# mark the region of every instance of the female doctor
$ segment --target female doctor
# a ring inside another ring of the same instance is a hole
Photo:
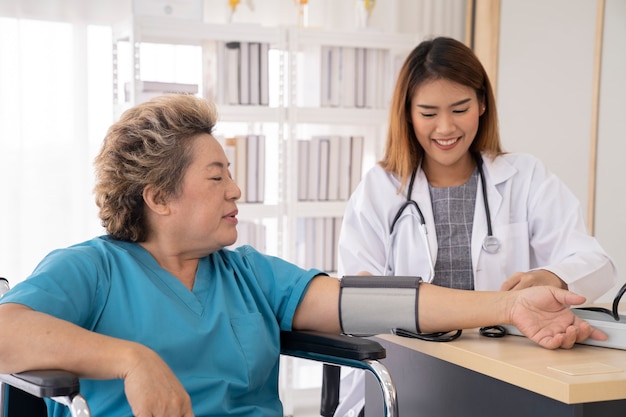
[[[366,174],[348,202],[338,242],[338,276],[360,274],[421,276],[425,281],[448,287],[479,290],[516,290],[531,286],[547,285],[565,288],[583,295],[591,302],[612,288],[617,279],[614,265],[597,241],[587,233],[579,202],[568,188],[537,159],[528,155],[504,153],[500,143],[495,98],[486,72],[472,50],[454,39],[439,37],[419,44],[409,55],[400,70],[391,102],[388,134],[383,159]],[[341,386],[342,400],[334,416],[356,415],[362,410],[364,393],[362,372],[352,372],[343,376]]]
[[[470,48],[453,39],[441,37],[423,42],[412,51],[401,68],[391,103],[389,128],[383,160],[368,172],[349,200],[339,239],[339,276],[364,272],[376,275],[419,275],[426,281],[448,287],[481,290],[509,290],[538,285],[549,285],[570,289],[593,301],[611,288],[616,280],[615,266],[596,240],[586,232],[579,202],[568,188],[537,159],[528,155],[504,153],[500,144],[494,95],[485,70]]]

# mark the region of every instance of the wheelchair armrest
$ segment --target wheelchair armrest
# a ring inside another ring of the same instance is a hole
[[[384,359],[386,356],[386,350],[377,342],[370,339],[337,334],[333,334],[309,331],[293,331],[289,332],[283,331],[281,334],[281,353],[290,355],[294,355],[295,352],[302,352],[359,361]]]
[[[13,374],[0,374],[0,381],[40,398],[55,397],[71,396],[79,392],[79,379],[73,374],[69,372],[57,370],[43,370],[41,371],[29,371]]]

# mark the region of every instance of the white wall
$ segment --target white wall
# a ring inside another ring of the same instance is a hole
[[[595,47],[597,1],[585,0],[502,0],[497,89],[502,137],[506,150],[531,153],[540,158],[569,186],[579,199],[586,217],[589,194],[590,160],[593,96],[593,70]],[[623,43],[626,38],[626,3],[622,0],[607,0],[600,104],[598,157],[595,228],[595,235],[617,264],[618,272],[625,269],[626,243],[622,236],[626,231],[626,219],[623,214],[626,207],[626,187],[622,184],[625,148],[623,128],[623,100],[626,95],[626,50]],[[610,301],[620,284],[598,301]]]
[[[596,1],[582,0],[501,0],[500,40],[497,88],[497,96],[503,144],[506,150],[531,153],[543,160],[547,166],[566,182],[580,200],[586,212],[589,162],[595,22]]]
[[[626,234],[626,186],[623,181],[626,176],[625,162],[626,148],[626,132],[624,128],[624,116],[626,92],[626,48],[624,44],[626,37],[626,0],[606,0],[606,4],[603,39],[602,64],[600,87],[600,108],[598,134],[598,157],[595,222],[595,234],[607,251],[614,259],[623,281],[626,277]],[[606,298],[608,302],[621,284],[608,293]]]

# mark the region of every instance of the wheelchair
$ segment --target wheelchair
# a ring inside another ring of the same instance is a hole
[[[281,332],[281,355],[285,355],[324,363],[320,412],[321,416],[326,417],[332,416],[339,403],[339,386],[340,366],[354,367],[371,372],[380,383],[385,417],[398,417],[397,397],[395,385],[387,369],[379,360],[385,358],[387,352],[378,342],[364,338],[304,331]],[[46,409],[43,398],[50,398],[68,407],[72,417],[92,417],[87,400],[80,393],[79,378],[69,372],[53,370],[44,371],[30,371],[13,374],[0,374],[0,417],[33,417],[46,416]],[[2,288],[9,289],[8,282],[5,278],[0,278],[0,298],[3,293]]]

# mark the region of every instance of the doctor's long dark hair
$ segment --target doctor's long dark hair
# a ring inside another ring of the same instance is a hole
[[[420,43],[407,57],[400,70],[391,101],[388,132],[383,159],[379,163],[384,169],[397,175],[401,180],[401,190],[405,188],[412,173],[417,167],[423,155],[423,150],[419,144],[411,124],[411,100],[416,89],[425,82],[440,79],[449,80],[472,88],[476,93],[478,101],[484,103],[485,111],[480,117],[478,131],[470,149],[474,153],[484,152],[495,157],[503,153],[500,142],[495,97],[486,71],[472,50],[461,42],[447,37],[438,37]]]

